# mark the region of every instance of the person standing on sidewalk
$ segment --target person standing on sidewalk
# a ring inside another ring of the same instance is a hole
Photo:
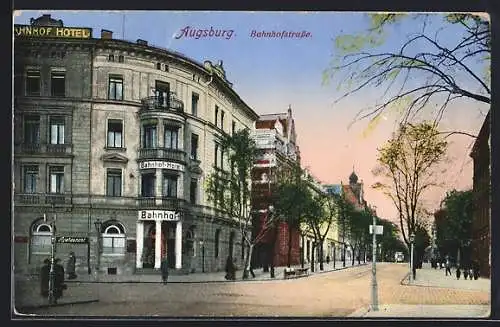
[[[164,257],[161,262],[160,268],[162,277],[162,282],[163,284],[167,284],[168,276],[168,264],[167,257]]]
[[[448,273],[451,277],[451,264],[449,256],[446,257],[445,267],[446,271],[445,269],[445,276],[448,276]]]
[[[68,279],[71,280],[76,278],[77,276],[75,272],[76,260],[75,254],[72,250],[69,254],[68,260],[66,266],[66,272],[68,275]]]
[[[44,264],[41,268],[40,273],[41,291],[41,295],[44,297],[48,297],[49,293],[49,289],[50,261],[49,259],[45,259],[43,262]]]

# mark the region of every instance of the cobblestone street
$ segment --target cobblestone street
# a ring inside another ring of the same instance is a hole
[[[370,305],[371,265],[315,275],[306,278],[286,280],[243,282],[200,283],[192,284],[175,283],[166,285],[147,283],[125,284],[85,284],[99,299],[98,303],[82,304],[48,308],[33,309],[30,313],[78,316],[201,316],[209,317],[220,316],[236,316],[329,317],[347,316],[361,307]],[[407,272],[407,265],[383,263],[377,265],[379,300],[380,305],[389,304],[475,304],[490,305],[490,291],[485,291],[401,285],[401,281]],[[478,281],[466,281],[472,283]]]

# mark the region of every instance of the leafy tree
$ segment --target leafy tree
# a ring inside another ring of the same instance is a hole
[[[352,265],[354,265],[355,258],[355,254],[357,253],[358,259],[358,263],[360,263],[360,249],[368,245],[371,239],[369,236],[369,226],[373,224],[372,214],[367,210],[360,211],[353,211],[350,221],[350,245],[353,254],[352,259]]]
[[[370,128],[374,127],[388,110],[398,110],[401,114],[401,122],[404,124],[412,119],[427,106],[434,104],[438,109],[435,114],[435,122],[439,122],[450,103],[458,99],[466,99],[489,105],[491,100],[490,78],[491,36],[489,20],[483,16],[471,14],[376,14],[366,14],[370,24],[369,29],[357,34],[338,36],[335,41],[335,55],[331,64],[324,72],[324,83],[333,79],[339,82],[339,88],[347,88],[337,101],[364,91],[372,87],[382,90],[380,100],[365,110],[359,112],[355,120],[370,119]],[[390,30],[411,19],[417,21],[416,30],[397,49],[387,50],[387,41]],[[446,131],[444,135],[461,134],[477,137],[468,133],[459,131]],[[439,29],[433,27],[436,22],[441,23]]]
[[[253,249],[255,245],[262,239],[269,227],[274,224],[272,217],[266,221],[266,226],[256,235],[251,235],[253,217],[250,200],[251,196],[251,171],[257,155],[257,149],[248,129],[243,129],[230,135],[223,135],[220,143],[229,160],[230,164],[229,170],[225,170],[215,167],[213,172],[207,177],[206,186],[206,190],[209,201],[213,202],[215,207],[223,214],[228,221],[238,223],[242,238],[246,244],[247,252],[245,255],[245,265],[243,271],[243,278],[247,279],[248,277]]]
[[[445,214],[445,220],[440,224],[437,235],[441,244],[448,243],[451,247],[452,252],[457,254],[457,260],[459,260],[461,256],[460,254],[470,246],[472,235],[472,224],[474,207],[473,194],[472,190],[461,191],[453,190],[448,192],[442,203]],[[463,260],[467,261],[468,257]]]
[[[300,224],[311,208],[310,199],[311,194],[308,188],[308,182],[303,178],[304,174],[298,163],[294,163],[278,172],[277,185],[274,195],[274,204],[275,216],[282,221],[287,223],[288,229],[288,251],[287,266],[291,267],[292,232],[294,228],[300,228]]]
[[[427,229],[425,225],[421,222],[417,222],[415,228],[415,232],[414,255],[414,259],[418,266],[420,267],[423,260],[423,257],[425,253],[425,249],[430,245],[430,237]]]
[[[418,221],[422,207],[422,198],[426,190],[437,185],[434,167],[443,161],[447,147],[447,143],[439,133],[434,123],[423,122],[415,125],[411,124],[401,125],[397,133],[382,148],[378,149],[379,154],[377,159],[379,166],[373,171],[374,175],[386,179],[386,183],[378,182],[371,187],[380,190],[391,199],[398,211],[400,227],[404,241],[409,247],[410,243],[408,236],[416,232]]]
[[[349,242],[350,237],[351,217],[354,216],[355,209],[352,203],[347,200],[343,191],[340,195],[334,195],[334,196],[339,212],[337,219],[337,223],[341,237],[342,247],[343,245],[341,259],[342,257],[343,267],[347,266],[346,265],[346,249]]]
[[[397,225],[391,221],[382,218],[378,218],[377,224],[383,226],[383,234],[377,238],[382,250],[381,254],[381,258],[386,261],[393,261],[395,257],[395,252],[403,252],[407,257],[408,251],[406,246],[403,242],[399,237],[399,229]]]

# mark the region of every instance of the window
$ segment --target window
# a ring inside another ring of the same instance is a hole
[[[221,126],[220,126],[223,131],[224,129],[224,115],[225,115],[224,111],[221,111]]]
[[[214,256],[217,258],[219,255],[219,250],[220,232],[222,230],[218,229],[215,232],[215,242],[214,247],[215,245],[214,252]]]
[[[65,74],[67,74],[63,71],[52,71],[51,74],[51,95],[54,96],[65,96]]]
[[[157,141],[157,130],[156,125],[145,125],[144,128],[143,147],[146,148],[156,148]]]
[[[29,116],[25,116],[24,121],[24,142],[28,144],[39,144],[40,142],[40,116],[31,115]]]
[[[198,144],[198,135],[193,133],[192,135],[191,133],[191,159],[193,160],[197,160]]]
[[[50,225],[42,223],[34,226],[33,227],[31,238],[31,254],[51,254],[51,249],[52,229]]]
[[[120,76],[110,76],[109,78],[109,82],[108,99],[113,100],[123,100],[123,78]]]
[[[218,126],[218,116],[219,108],[216,104],[215,106],[215,126]]]
[[[163,176],[163,191],[162,193],[164,197],[172,197],[176,198],[177,196],[177,175],[165,174]]]
[[[161,70],[161,63],[157,63],[156,66],[157,70]]]
[[[141,175],[141,196],[144,197],[154,197],[155,195],[155,177],[156,179],[155,173],[146,173]]]
[[[224,161],[224,150],[221,146],[220,148],[220,163],[219,165],[220,169],[223,169],[224,163],[223,165]]]
[[[196,203],[197,195],[197,187],[198,189],[197,183],[198,185],[197,180],[196,178],[192,178],[190,184],[190,202],[194,204]]]
[[[234,135],[236,131],[236,122],[234,121],[232,121],[232,135]]]
[[[122,121],[120,120],[108,120],[108,129],[107,146],[111,148],[122,148],[123,144],[122,145],[123,137],[123,128]]]
[[[121,255],[125,254],[125,236],[123,227],[119,224],[113,224],[108,226],[104,229],[104,233],[102,235],[102,247],[103,255]]]
[[[111,53],[108,57],[108,61],[114,62],[114,55],[112,54]]]
[[[123,55],[119,55],[118,60],[121,64],[122,63],[124,62],[124,56]]]
[[[40,95],[40,89],[41,91],[40,82],[41,82],[40,75],[40,71],[34,70],[29,70],[27,71],[26,80],[26,94],[29,95]]]
[[[50,176],[49,185],[49,192],[52,193],[60,193],[58,194],[64,193],[64,167],[62,166],[54,166],[49,168],[49,178]]]
[[[23,193],[36,193],[36,187],[38,175],[38,166],[32,165],[28,166],[24,166],[23,169]]]
[[[155,81],[155,87],[156,105],[161,108],[168,108],[170,104],[169,94],[170,92],[170,87],[169,83],[164,82],[160,81],[156,80],[158,81]]]
[[[178,128],[170,126],[165,125],[164,128],[164,144],[165,148],[173,149],[177,149],[178,147]]]
[[[219,146],[216,142],[214,150],[214,166],[217,167],[218,165],[218,158]]]
[[[191,112],[192,115],[197,116],[198,106],[199,99],[199,95],[198,94],[193,92],[192,95]]]
[[[114,197],[118,197],[122,196],[122,173],[121,169],[107,169],[107,188],[106,195],[109,196]]]
[[[50,120],[50,144],[64,144],[65,142],[64,132],[65,130],[65,124],[64,117],[51,117]]]

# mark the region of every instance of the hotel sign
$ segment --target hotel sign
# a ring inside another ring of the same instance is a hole
[[[145,161],[139,163],[139,168],[142,169],[168,169],[180,171],[184,171],[184,166],[180,164],[171,162],[161,161]]]
[[[14,36],[17,37],[47,38],[60,38],[83,39],[88,39],[92,38],[92,28],[68,27],[37,26],[25,25],[17,25],[17,23],[14,27]]]
[[[138,220],[143,221],[153,220],[154,221],[158,220],[165,221],[179,221],[180,219],[180,213],[174,211],[160,210],[140,210],[138,213]]]

